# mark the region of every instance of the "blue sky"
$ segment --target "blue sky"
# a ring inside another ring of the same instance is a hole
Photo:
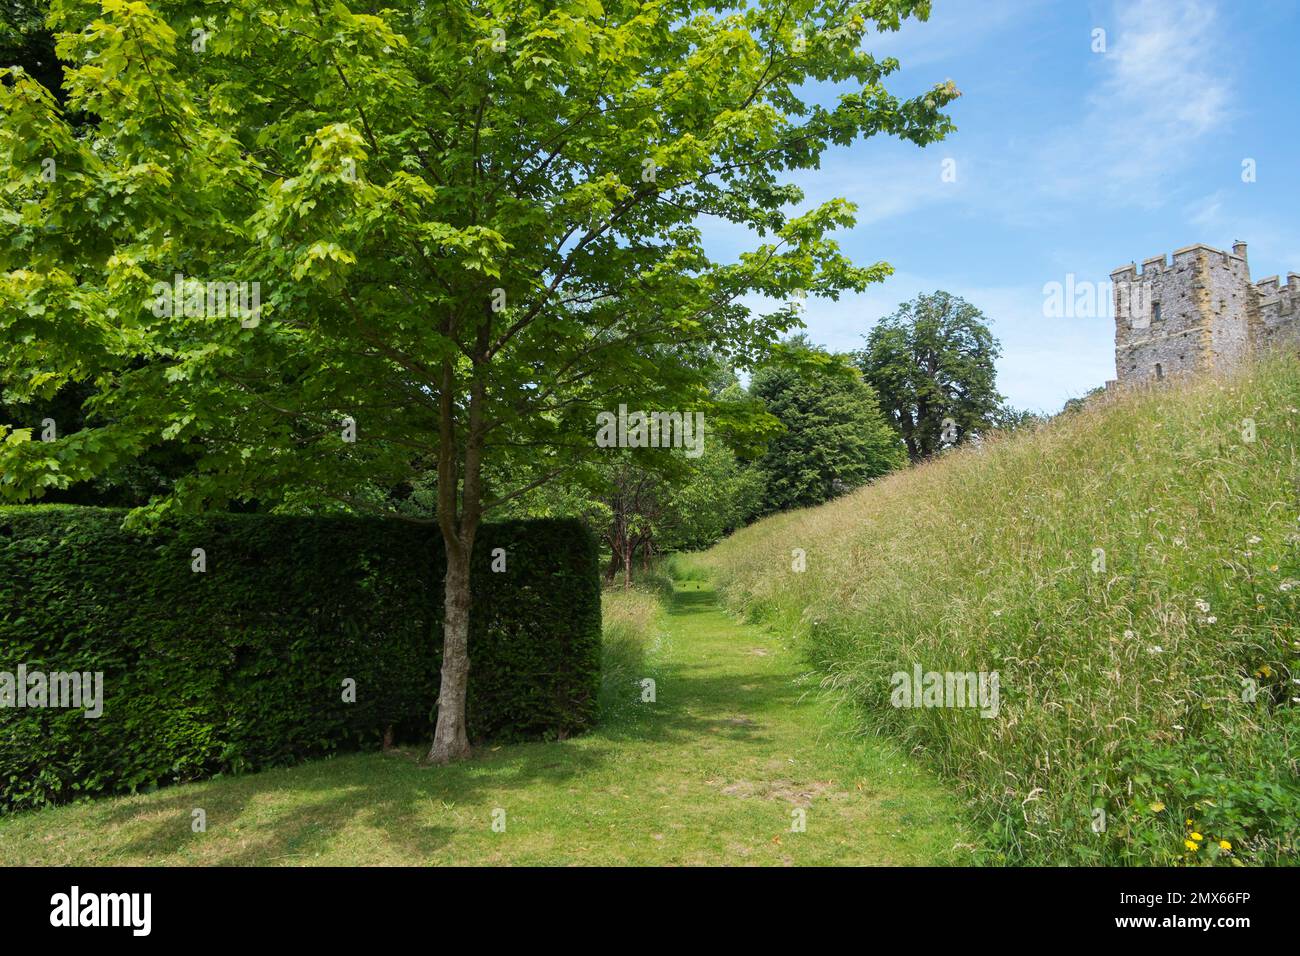
[[[873,323],[916,294],[944,288],[983,309],[1003,347],[997,375],[1000,390],[1018,407],[1050,412],[1113,376],[1113,322],[1108,316],[1045,318],[1043,285],[1074,275],[1077,281],[1106,282],[1113,268],[1199,242],[1227,250],[1235,239],[1246,241],[1253,279],[1300,270],[1300,2],[1285,0],[935,0],[931,20],[868,40],[866,49],[901,60],[889,87],[898,95],[913,95],[951,77],[964,94],[949,110],[959,131],[925,150],[879,136],[829,153],[820,170],[795,177],[809,205],[840,195],[858,204],[858,226],[837,236],[845,251],[860,265],[885,259],[896,275],[864,294],[835,301],[810,300],[805,313],[811,339],[837,350],[853,350]],[[754,241],[724,223],[704,226],[711,251],[727,259]],[[1095,29],[1106,30],[1106,53],[1092,52]],[[1255,182],[1243,182],[1243,160],[1254,160]],[[954,160],[955,183],[942,177],[946,159]],[[833,90],[808,91],[814,98],[830,102]]]

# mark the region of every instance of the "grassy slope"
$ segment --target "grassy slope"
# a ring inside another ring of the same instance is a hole
[[[870,725],[914,748],[969,798],[987,842],[1012,862],[1295,862],[1300,812],[1300,707],[1295,706],[1300,609],[1300,363],[1277,358],[1227,380],[1203,379],[1101,402],[1044,429],[961,451],[889,478],[820,508],[779,515],[738,532],[700,559],[734,609],[795,636],[830,684],[850,689],[864,707]],[[970,710],[893,708],[890,676],[920,663],[925,671],[999,670],[1002,708],[997,719],[981,719]],[[1243,681],[1254,678],[1262,688],[1254,703],[1243,702]],[[791,571],[795,548],[807,551],[807,572]],[[1097,807],[1106,812],[1104,833],[1092,832]],[[1243,419],[1255,420],[1256,441],[1243,438]],[[1104,548],[1105,570],[1094,570],[1095,548]],[[1219,854],[1218,839],[1234,844],[1231,854]]]
[[[612,669],[625,688],[622,701],[606,699],[614,716],[593,734],[567,741],[491,748],[452,768],[421,767],[412,752],[354,755],[291,768],[170,788],[152,794],[90,802],[0,819],[0,864],[689,864],[930,863],[963,859],[954,806],[937,785],[879,742],[848,736],[849,719],[801,679],[801,669],[770,635],[726,619],[706,585],[684,581],[662,621],[647,673],[632,647],[659,605],[645,595],[611,595],[607,601],[607,636],[616,644]],[[640,703],[639,677],[656,679],[657,703]],[[791,809],[807,807],[807,832],[791,834]],[[207,810],[207,833],[191,833],[191,810]],[[506,809],[506,832],[492,832],[493,809]]]

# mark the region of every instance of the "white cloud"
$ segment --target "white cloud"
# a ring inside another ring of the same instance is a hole
[[[816,172],[796,179],[806,193],[803,209],[811,208],[834,197],[846,198],[857,206],[856,220],[859,228],[913,212],[927,206],[958,199],[964,191],[968,171],[960,158],[950,155],[941,144],[921,155],[914,147],[906,146],[902,155],[865,162],[860,156],[835,156]],[[951,161],[952,178],[944,179],[944,161]]]
[[[1227,60],[1215,5],[1207,0],[1130,0],[1116,5],[1108,32],[1108,53],[1096,56],[1101,79],[1082,105],[1079,120],[1056,130],[1040,148],[1037,161],[1044,174],[1042,184],[1049,193],[1072,198],[1087,194],[1109,202],[1151,207],[1163,202],[1171,175],[1195,158],[1195,145],[1222,126],[1230,116],[1231,88],[1223,66]]]

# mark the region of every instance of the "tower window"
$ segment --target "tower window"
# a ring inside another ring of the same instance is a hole
[[[1158,363],[1155,366],[1155,376],[1157,380],[1162,380],[1164,377],[1164,373],[1163,369],[1162,364]]]
[[[1158,322],[1162,321],[1161,303],[1157,302],[1154,302],[1152,308],[1152,322]]]

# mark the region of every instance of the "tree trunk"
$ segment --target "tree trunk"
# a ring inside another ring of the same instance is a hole
[[[470,749],[466,724],[467,691],[470,662],[468,651],[469,619],[471,605],[469,556],[449,542],[447,546],[447,570],[444,585],[443,655],[435,734],[428,760],[442,764],[468,756]]]
[[[468,646],[472,602],[470,571],[474,542],[482,511],[481,471],[484,443],[485,368],[490,326],[490,317],[479,327],[474,374],[470,386],[463,468],[463,486],[457,481],[454,398],[456,381],[452,362],[444,359],[439,400],[440,414],[438,490],[438,515],[447,561],[444,591],[443,651],[437,721],[428,760],[441,765],[470,755],[466,721],[467,690],[470,665]]]
[[[625,590],[630,588],[632,583],[633,563],[634,558],[632,542],[630,536],[624,539],[623,563],[624,575],[624,584]]]

